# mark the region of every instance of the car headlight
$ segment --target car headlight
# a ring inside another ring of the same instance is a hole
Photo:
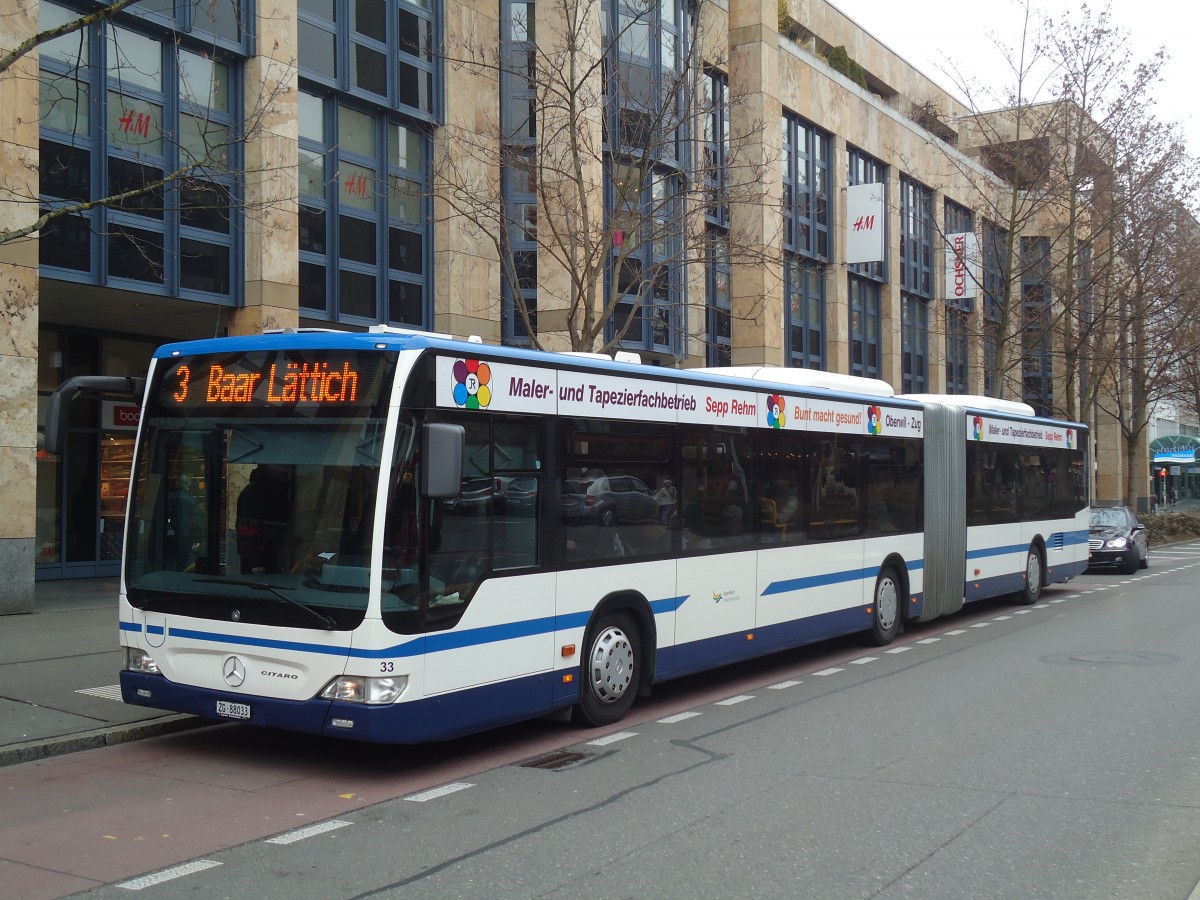
[[[126,657],[125,670],[146,674],[162,674],[155,660],[146,651],[133,647],[125,647]]]
[[[1123,537],[1117,537],[1119,538],[1114,538],[1107,541],[1105,547],[1113,549],[1124,549],[1129,543],[1127,538]]]
[[[335,678],[320,692],[319,696],[324,699],[371,705],[384,705],[393,703],[400,699],[407,687],[408,676],[404,675],[381,678],[373,677],[342,675]]]

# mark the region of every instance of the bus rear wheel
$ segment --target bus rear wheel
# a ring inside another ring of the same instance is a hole
[[[610,614],[599,619],[589,633],[582,669],[581,697],[577,708],[578,718],[590,726],[605,726],[616,722],[628,712],[634,701],[640,684],[641,672],[640,639],[636,626],[629,616],[622,614]]]
[[[1036,547],[1031,546],[1028,552],[1025,570],[1025,586],[1023,590],[1017,593],[1016,598],[1019,603],[1026,605],[1031,605],[1037,602],[1041,595],[1043,584],[1043,570],[1041,556]]]
[[[886,566],[880,570],[875,587],[873,601],[873,619],[870,634],[874,644],[882,646],[892,642],[899,632],[901,616],[901,585],[895,569],[891,566]]]

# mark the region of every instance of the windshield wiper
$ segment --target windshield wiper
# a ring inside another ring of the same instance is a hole
[[[195,583],[206,583],[248,587],[254,589],[268,591],[285,602],[303,610],[321,622],[325,630],[334,630],[337,624],[334,619],[323,614],[309,606],[287,595],[282,589],[270,584],[246,580],[212,579],[197,579]]]

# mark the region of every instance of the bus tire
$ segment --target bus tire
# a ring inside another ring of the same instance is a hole
[[[602,616],[589,631],[581,675],[581,695],[577,710],[577,718],[594,727],[609,725],[621,719],[631,708],[640,686],[641,672],[640,637],[633,619],[625,613],[615,613]]]
[[[891,643],[900,631],[901,619],[901,583],[894,567],[888,564],[881,569],[876,582],[873,598],[873,618],[870,633],[872,642],[879,647]]]
[[[1036,603],[1040,597],[1044,583],[1042,557],[1036,546],[1031,546],[1028,551],[1025,570],[1025,587],[1016,594],[1017,602],[1024,605],[1031,605]]]

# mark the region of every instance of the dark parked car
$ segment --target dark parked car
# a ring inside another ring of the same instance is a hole
[[[503,508],[508,514],[535,515],[537,511],[538,489],[539,485],[537,477],[527,476],[518,476],[511,479],[503,495]]]
[[[1127,506],[1096,507],[1091,510],[1089,528],[1089,569],[1104,566],[1119,566],[1124,573],[1133,573],[1139,568],[1147,568],[1149,563],[1149,548],[1147,530]]]
[[[562,483],[561,505],[563,521],[570,523],[598,523],[606,526],[619,522],[640,522],[654,520],[657,510],[657,505],[650,490],[640,479],[630,476],[598,476],[584,479],[570,479]]]
[[[443,501],[443,508],[447,511],[462,515],[484,515],[489,511],[492,505],[495,491],[495,485],[492,478],[470,478],[464,480],[458,497]]]

